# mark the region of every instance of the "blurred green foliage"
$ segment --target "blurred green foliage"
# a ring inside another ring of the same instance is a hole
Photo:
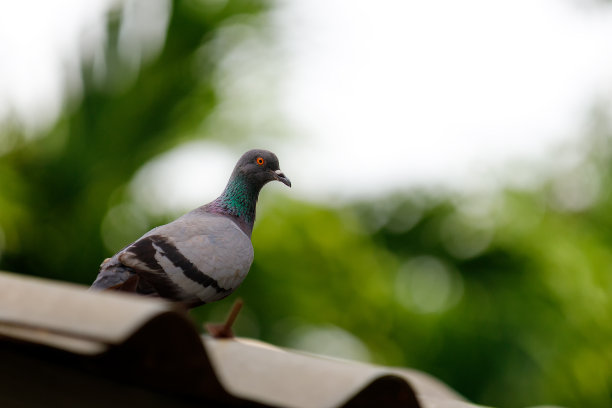
[[[86,283],[90,278],[82,272],[91,269],[93,259],[104,259],[106,255],[100,232],[100,225],[109,208],[126,200],[125,187],[138,169],[150,159],[187,139],[196,137],[198,128],[217,103],[217,96],[213,87],[213,75],[217,62],[206,47],[211,44],[219,30],[239,17],[259,13],[266,5],[261,1],[235,0],[218,7],[204,7],[211,2],[187,1],[177,3],[170,18],[165,43],[157,57],[134,72],[134,68],[120,56],[119,44],[122,19],[119,10],[109,14],[108,38],[102,71],[91,62],[83,65],[83,95],[74,106],[67,105],[65,113],[51,130],[42,135],[20,134],[18,127],[2,129],[4,142],[13,147],[3,155],[0,170],[2,185],[0,222],[6,243],[1,265],[7,269]]]
[[[237,295],[247,303],[237,323],[237,333],[278,344],[390,365],[413,367],[437,376],[476,403],[505,407],[551,404],[581,407],[612,407],[612,215],[612,156],[609,118],[604,111],[594,113],[591,130],[584,140],[589,149],[576,167],[533,190],[508,189],[496,195],[473,197],[409,191],[352,204],[326,206],[263,194],[253,238],[256,256],[252,271],[237,294],[224,301],[196,309],[191,313],[198,323],[222,319]],[[107,214],[122,205],[132,206],[126,187],[138,169],[157,155],[185,141],[209,136],[197,131],[219,102],[214,84],[218,61],[208,47],[222,28],[248,18],[256,28],[268,5],[262,1],[232,0],[224,2],[174,1],[165,43],[159,54],[136,69],[120,58],[117,45],[122,20],[119,12],[109,15],[104,75],[96,74],[93,64],[83,63],[83,98],[66,106],[64,113],[50,131],[34,135],[23,132],[18,125],[5,123],[0,130],[0,269],[88,284],[94,279],[99,263],[111,253],[104,246],[101,231]],[[141,214],[136,228],[140,232],[171,218],[155,219]],[[123,244],[139,237],[130,228]],[[104,227],[122,229],[121,223]]]

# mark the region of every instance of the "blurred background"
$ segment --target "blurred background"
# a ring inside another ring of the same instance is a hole
[[[320,0],[165,0],[97,1],[59,0],[0,3],[0,269],[88,285],[95,279],[100,262],[151,228],[215,198],[221,192],[237,158],[250,147],[274,150],[295,188],[269,184],[261,194],[253,239],[256,261],[237,295],[191,312],[197,323],[223,319],[237,296],[246,301],[236,327],[238,334],[293,348],[385,365],[411,367],[433,374],[476,403],[501,407],[548,405],[612,408],[612,4],[606,1],[550,0],[431,2]]]

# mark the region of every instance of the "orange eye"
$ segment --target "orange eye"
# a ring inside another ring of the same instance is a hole
[[[261,166],[265,163],[265,160],[261,157],[259,157],[256,159],[256,163]]]

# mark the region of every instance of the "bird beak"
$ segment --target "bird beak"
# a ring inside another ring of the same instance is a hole
[[[275,177],[275,179],[281,182],[289,187],[291,187],[291,181],[285,176],[283,172],[279,169],[274,171]]]

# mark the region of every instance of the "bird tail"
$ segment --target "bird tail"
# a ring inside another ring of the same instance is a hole
[[[108,258],[101,264],[99,273],[96,279],[91,286],[89,290],[118,290],[123,291],[136,292],[137,290],[139,279],[138,275],[131,269],[122,264],[116,258]]]

